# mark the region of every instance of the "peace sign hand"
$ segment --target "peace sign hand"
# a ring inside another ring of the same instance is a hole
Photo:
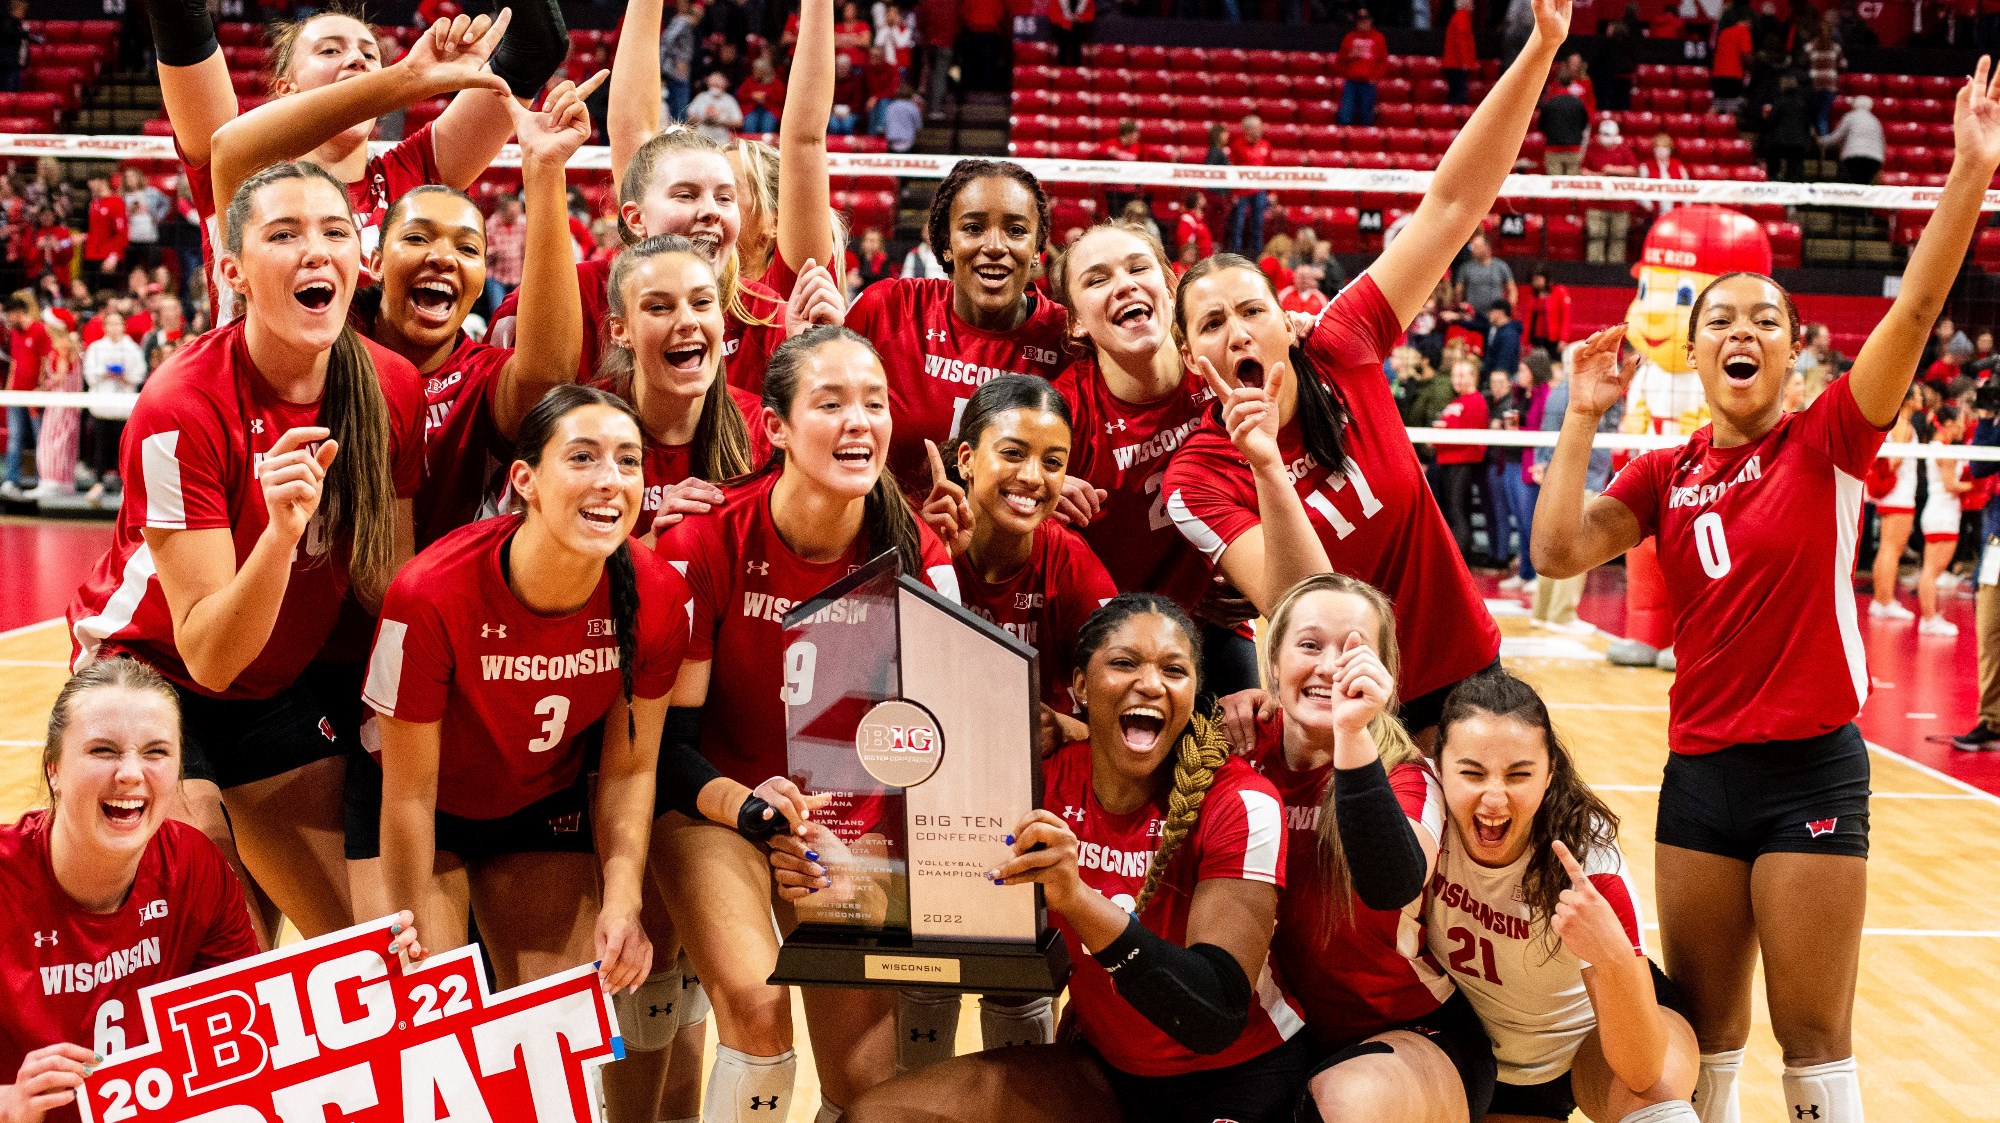
[[[2000,161],[2000,67],[1993,67],[1991,57],[1982,56],[1969,83],[1958,92],[1955,106],[1953,131],[1957,156],[1973,161],[1990,172]]]
[[[972,537],[974,516],[964,489],[948,477],[939,448],[934,441],[926,439],[925,444],[932,471],[933,487],[920,512],[921,517],[938,535],[953,557],[961,556],[968,548]]]
[[[417,39],[399,65],[405,67],[432,96],[474,88],[490,89],[512,96],[506,81],[488,69],[487,64],[511,20],[511,9],[503,8],[497,17],[460,15],[451,19],[439,19]]]
[[[1562,892],[1550,926],[1578,958],[1593,965],[1615,962],[1619,957],[1637,954],[1633,942],[1610,904],[1586,875],[1566,845],[1558,839],[1551,848],[1567,872],[1573,887]]]
[[[1204,357],[1196,357],[1195,366],[1223,406],[1223,423],[1232,441],[1254,468],[1280,466],[1282,462],[1277,440],[1281,394],[1290,375],[1288,363],[1282,359],[1271,366],[1262,387],[1246,387],[1235,382],[1233,374],[1227,378],[1219,374],[1211,362]]]
[[[1624,397],[1637,371],[1639,356],[1635,353],[1621,367],[1618,361],[1627,326],[1621,323],[1593,333],[1574,353],[1571,360],[1569,409],[1593,418],[1600,418]]]

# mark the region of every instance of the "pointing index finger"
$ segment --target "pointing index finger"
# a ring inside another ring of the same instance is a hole
[[[940,451],[936,443],[928,438],[924,441],[927,454],[930,462],[934,487],[943,488],[948,482]]]
[[[1568,847],[1560,839],[1551,843],[1553,851],[1564,867],[1573,885],[1578,889],[1587,891],[1590,887],[1588,880]]]
[[[1212,363],[1204,357],[1197,357],[1194,361],[1198,372],[1209,386],[1219,401],[1227,401],[1231,387],[1216,370]]]

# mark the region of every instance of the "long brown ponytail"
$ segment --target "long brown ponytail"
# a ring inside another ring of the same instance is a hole
[[[1284,592],[1271,614],[1265,655],[1267,681],[1276,683],[1278,657],[1290,632],[1296,605],[1306,597],[1323,591],[1356,596],[1369,604],[1377,620],[1377,633],[1368,639],[1391,678],[1390,695],[1381,711],[1370,722],[1368,729],[1385,772],[1423,757],[1396,714],[1398,704],[1394,685],[1400,674],[1400,656],[1391,601],[1379,588],[1342,573],[1325,573],[1306,578]],[[1316,829],[1319,875],[1327,891],[1320,895],[1329,911],[1324,921],[1346,928],[1353,918],[1351,875],[1338,826],[1334,785],[1328,781],[1321,798]]]
[[[702,480],[718,482],[744,475],[754,468],[747,420],[729,392],[723,356],[719,350],[708,360],[716,370],[701,405],[690,450],[691,467]],[[696,261],[713,276],[712,269],[687,238],[677,235],[656,235],[629,248],[614,259],[607,285],[609,312],[624,321],[630,314],[626,288],[638,266],[651,257],[682,253]],[[600,378],[612,392],[638,407],[643,389],[636,375],[635,358],[630,348],[613,346],[606,349],[600,362]]]
[[[891,472],[884,468],[865,499],[862,529],[869,556],[893,548],[901,559],[904,572],[916,576],[924,573],[920,533],[916,519]],[[812,353],[833,342],[846,341],[866,349],[879,366],[879,357],[868,340],[845,326],[817,325],[787,340],[773,352],[766,373],[762,396],[763,405],[784,418],[790,417],[804,360]],[[785,453],[779,448],[759,471],[781,470]]]
[[[319,513],[331,542],[349,544],[348,576],[363,605],[378,605],[393,575],[395,560],[395,492],[389,433],[390,419],[373,358],[352,325],[344,327],[329,353],[320,417],[340,451],[326,474]],[[306,161],[281,161],[254,173],[240,185],[226,212],[226,252],[240,257],[254,198],[265,186],[289,180],[319,179],[333,188],[345,205],[349,197],[345,185],[322,167]],[[244,317],[254,316],[255,308],[245,299]]]

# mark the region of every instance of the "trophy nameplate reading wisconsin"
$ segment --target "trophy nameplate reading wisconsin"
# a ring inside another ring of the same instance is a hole
[[[927,987],[970,992],[1053,994],[1064,986],[1070,966],[1062,942],[1045,922],[1039,886],[996,886],[984,876],[1012,855],[1005,839],[1041,798],[1035,657],[1031,648],[901,572],[897,554],[886,553],[785,614],[785,698],[791,776],[808,795],[827,797],[813,817],[839,840],[819,845],[833,885],[796,903],[800,925],[785,941],[772,982],[808,985]]]

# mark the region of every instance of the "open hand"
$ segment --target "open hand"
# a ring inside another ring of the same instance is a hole
[[[2000,68],[1993,67],[1990,56],[1982,56],[1970,80],[1957,94],[1953,127],[1956,157],[1976,162],[1990,173],[2000,162]]]

